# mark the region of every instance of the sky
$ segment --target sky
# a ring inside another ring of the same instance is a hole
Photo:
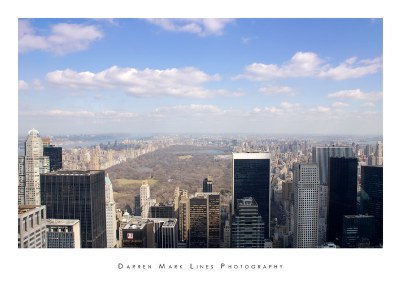
[[[260,18],[220,19],[170,19],[166,18],[148,19],[74,19],[19,18],[18,23],[18,135],[25,136],[32,127],[44,135],[114,133],[142,134],[155,133],[194,133],[309,134],[328,134],[383,135],[383,20],[366,18],[348,19],[264,19]]]

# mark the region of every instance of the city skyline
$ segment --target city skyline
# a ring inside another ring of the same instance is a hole
[[[19,74],[18,133],[22,136],[34,126],[47,134],[83,134],[124,132],[135,133],[234,133],[346,134],[383,135],[382,92],[383,85],[382,70],[383,41],[382,36],[383,19],[20,19],[18,40],[19,50]]]

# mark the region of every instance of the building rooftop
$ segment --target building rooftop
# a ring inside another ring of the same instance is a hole
[[[59,226],[65,226],[76,225],[74,224],[79,223],[79,221],[78,219],[46,219],[46,225]]]
[[[39,208],[43,206],[41,205],[23,205],[21,206],[22,205],[18,206],[18,215],[25,213],[36,208]]]
[[[89,176],[93,174],[98,174],[96,173],[104,172],[104,170],[85,170],[87,171],[81,170],[58,170],[58,171],[46,173],[43,175],[66,176]]]
[[[169,219],[165,222],[164,223],[162,227],[175,227],[177,222],[177,219],[173,218],[175,219]]]
[[[136,218],[132,218],[124,227],[123,229],[127,229],[140,230],[144,229],[144,228],[150,221],[148,219]]]
[[[237,202],[240,207],[241,206],[256,206],[258,205],[254,198],[252,197],[245,197],[247,198],[237,199]]]
[[[270,153],[268,152],[233,152],[233,159],[270,159],[271,157]]]

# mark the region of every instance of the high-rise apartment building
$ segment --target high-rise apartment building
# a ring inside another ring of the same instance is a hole
[[[294,227],[293,244],[294,248],[316,248],[318,245],[318,231],[319,209],[319,195],[320,191],[319,172],[318,164],[302,164],[296,163],[293,167],[294,175],[293,173],[294,195]]]
[[[375,155],[376,157],[376,165],[380,166],[383,165],[383,146],[381,141],[378,141],[376,147]]]
[[[117,227],[116,218],[116,204],[113,197],[113,192],[112,183],[108,175],[108,173],[105,178],[105,193],[106,215],[106,226],[107,244],[107,248],[114,248],[116,245],[116,231]]]
[[[43,155],[49,157],[49,166],[50,172],[56,171],[57,170],[62,169],[62,147],[57,147],[53,145],[43,146]]]
[[[142,185],[140,188],[140,197],[141,217],[144,218],[149,218],[150,214],[150,207],[151,205],[156,203],[156,201],[151,199],[150,198],[150,187],[147,182],[148,181],[144,181],[143,180]]]
[[[189,218],[189,199],[187,190],[180,189],[178,186],[175,190],[174,195],[174,204],[175,216],[178,220],[178,230],[179,234],[178,236],[178,240],[183,246],[183,243],[188,241]]]
[[[60,170],[55,172],[43,174],[40,177],[42,190],[41,197],[42,204],[46,206],[48,218],[63,219],[79,219],[81,226],[81,248],[107,248],[106,223],[105,181],[105,176],[104,171],[74,171]]]
[[[357,215],[357,172],[358,162],[357,158],[331,157],[329,161],[329,195],[327,237],[327,241],[332,242],[340,246],[342,242],[343,220],[343,215]]]
[[[25,145],[25,155],[18,158],[18,205],[40,205],[41,196],[40,195],[41,191],[40,184],[40,174],[49,172],[49,157],[43,155],[43,146],[42,141],[37,130],[33,129],[28,132],[28,136]]]
[[[79,220],[67,219],[47,219],[46,223],[47,235],[47,248],[80,248],[81,241],[80,238],[80,224]]]
[[[24,205],[22,206],[18,206],[18,248],[47,248],[46,231],[46,206],[42,205]]]
[[[231,237],[231,248],[264,248],[264,222],[259,212],[258,205],[256,201],[252,196],[247,198],[237,199],[235,209],[235,213],[232,220]]]
[[[371,215],[375,217],[375,240],[370,243],[373,245],[383,244],[383,166],[361,166],[361,173],[362,193],[364,196],[362,200],[362,212],[365,214]]]
[[[212,192],[213,181],[211,176],[209,176],[203,180],[203,192]]]
[[[329,177],[329,158],[334,157],[345,157],[347,158],[354,157],[353,148],[350,146],[324,146],[320,147],[312,147],[312,163],[316,163],[319,165],[320,183],[322,185],[327,185]]]
[[[253,197],[258,205],[258,209],[264,223],[265,234],[264,232],[265,239],[270,237],[270,205],[271,201],[270,182],[270,153],[258,153],[248,152],[246,153],[233,153],[233,163],[232,167],[233,173],[233,192],[232,205],[233,211],[236,211],[237,200],[250,197]]]

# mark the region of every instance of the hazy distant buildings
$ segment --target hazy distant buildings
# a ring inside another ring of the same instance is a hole
[[[371,242],[372,245],[383,244],[383,166],[362,166],[361,169],[362,196],[362,212],[365,214],[371,215],[375,217],[375,231],[376,235],[375,237],[376,241]]]
[[[213,177],[209,176],[203,180],[203,192],[212,192],[213,182],[212,178]]]
[[[116,203],[114,202],[113,193],[112,183],[108,175],[108,173],[105,178],[105,193],[106,215],[106,224],[107,244],[107,248],[112,248],[116,246],[116,231],[117,227],[116,218]]]
[[[355,248],[368,246],[375,241],[375,221],[374,216],[370,215],[345,215],[343,218],[343,229],[342,242],[341,244],[343,248]]]
[[[294,186],[294,224],[293,247],[296,248],[316,248],[318,245],[318,231],[319,209],[319,196],[320,188],[318,164],[301,164],[297,163],[293,166],[294,172],[294,178],[293,182]]]
[[[18,248],[47,248],[46,231],[46,207],[43,205],[24,205],[22,206],[18,206]]]
[[[250,197],[253,197],[258,205],[258,209],[264,223],[265,232],[264,233],[265,238],[270,238],[270,199],[271,195],[270,188],[270,153],[233,153],[233,163],[232,167],[233,173],[233,190],[232,207],[236,214],[237,200]]]
[[[350,146],[325,146],[321,147],[317,146],[312,148],[312,163],[316,163],[319,165],[320,183],[322,185],[327,185],[329,176],[329,168],[328,166],[329,162],[329,158],[334,157],[345,157],[347,158],[354,157],[353,148]]]
[[[49,168],[51,172],[61,169],[62,169],[62,147],[57,147],[53,145],[43,146],[43,155],[49,157]]]
[[[259,212],[258,205],[256,201],[253,197],[238,199],[235,208],[235,214],[232,221],[231,246],[233,248],[264,248],[264,222]]]
[[[67,219],[47,219],[46,223],[47,235],[47,248],[81,248],[80,231],[80,224],[79,220]]]
[[[41,192],[40,183],[40,174],[49,172],[49,157],[43,155],[43,144],[38,131],[33,129],[28,132],[28,136],[25,145],[25,155],[19,157],[18,162],[18,205],[40,205],[41,203],[40,190]]]
[[[358,163],[357,158],[332,157],[329,161],[329,199],[328,214],[327,241],[333,242],[336,244],[340,245],[342,241],[343,221],[343,215],[357,215],[357,169]]]
[[[42,204],[46,206],[48,218],[63,219],[79,219],[81,226],[81,248],[107,248],[106,223],[105,181],[105,176],[104,171],[74,171],[61,170],[54,172],[40,175],[41,187],[41,198]]]

